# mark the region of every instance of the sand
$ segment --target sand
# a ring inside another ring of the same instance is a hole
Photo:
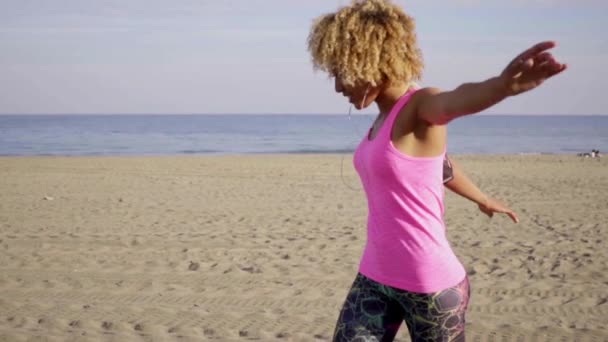
[[[365,239],[366,202],[348,155],[345,159],[344,180],[340,176],[341,155],[260,155],[248,156],[120,157],[0,157],[0,341],[199,341],[203,340],[330,341],[339,309],[354,278]],[[556,155],[510,156],[460,156],[453,156],[484,191],[512,205],[522,220],[517,226],[504,216],[486,218],[473,204],[448,192],[446,199],[448,234],[454,249],[471,276],[472,296],[467,317],[467,341],[608,341],[608,157],[600,160]],[[406,326],[402,326],[397,341],[409,341]]]

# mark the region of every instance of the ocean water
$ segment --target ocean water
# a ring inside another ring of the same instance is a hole
[[[11,156],[54,155],[72,156],[83,155],[171,155],[190,154],[321,153],[350,153],[365,135],[373,120],[374,116],[356,115],[349,117],[345,115],[0,115],[0,155]],[[551,116],[477,115],[454,120],[448,127],[448,153],[485,154],[573,154],[597,149],[608,152],[608,116]]]

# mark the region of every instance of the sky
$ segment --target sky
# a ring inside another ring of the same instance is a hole
[[[314,18],[348,4],[347,0],[221,0],[0,0],[0,114],[191,114],[195,113],[322,114],[345,114],[349,106],[345,98],[334,92],[333,80],[323,73],[313,71],[306,45],[306,38]],[[535,90],[507,100],[487,110],[482,114],[540,114],[607,115],[608,111],[608,2],[604,0],[476,0],[394,0],[416,19],[418,39],[426,65],[421,85],[450,90],[462,83],[480,81],[499,74],[513,57],[535,43],[544,40],[555,40],[559,44],[552,52],[560,61],[568,64],[568,70]],[[378,110],[373,106],[359,113],[372,114]]]

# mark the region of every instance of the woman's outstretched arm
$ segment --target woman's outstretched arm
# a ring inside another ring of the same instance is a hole
[[[566,64],[559,63],[547,50],[556,46],[555,42],[548,41],[539,43],[518,55],[503,71],[500,75],[479,83],[465,83],[451,91],[442,91],[436,88],[427,88],[421,89],[419,104],[417,109],[418,117],[431,124],[446,124],[452,120],[461,116],[480,112],[494,105],[509,96],[513,96],[536,88],[546,80],[562,72],[567,68]]]
[[[446,187],[455,193],[476,203],[481,211],[490,217],[492,217],[494,213],[503,213],[509,216],[516,224],[520,221],[514,211],[499,201],[486,195],[471,181],[457,164],[446,156],[444,171],[444,183]]]

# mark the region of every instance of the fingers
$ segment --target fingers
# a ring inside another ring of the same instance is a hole
[[[534,65],[531,69],[533,73],[532,78],[540,82],[557,74],[565,70],[567,65],[559,63],[549,52],[545,52],[538,55],[534,58]]]
[[[508,211],[510,212],[507,212],[507,215],[512,219],[514,223],[519,223],[519,219],[516,214],[512,211]]]
[[[495,213],[500,213],[508,215],[514,223],[519,223],[519,219],[514,211],[504,204],[498,200],[492,198],[488,198],[487,206],[479,205],[480,210],[489,217],[492,218]]]
[[[547,52],[544,52],[534,57],[534,68],[537,69],[546,68],[547,70],[557,68],[561,68],[562,64],[561,64],[553,57],[551,53]]]
[[[502,207],[498,209],[498,211],[507,215],[511,218],[514,223],[518,223],[519,221],[518,217],[517,216],[514,211],[509,208],[505,206],[502,206]]]
[[[533,60],[536,67],[550,62],[552,61],[554,62],[555,60],[551,53],[546,51],[534,56]]]
[[[519,60],[517,59],[512,61],[510,65],[504,71],[511,77],[517,77],[523,73],[531,70],[538,65],[533,59],[523,59]]]
[[[547,78],[551,77],[560,73],[566,70],[567,69],[567,65],[565,64],[559,64],[558,62],[558,65],[553,66],[548,75]]]
[[[519,223],[519,219],[514,211],[512,210],[504,204],[497,200],[493,199],[490,201],[490,205],[486,210],[482,210],[487,216],[492,217],[494,213],[494,212],[501,213],[508,215],[514,223]]]
[[[547,50],[556,46],[556,43],[552,41],[546,41],[537,44],[522,53],[513,60],[516,61],[524,61],[533,57],[541,53],[546,50]]]
[[[550,53],[543,53],[544,51],[556,46],[556,43],[552,41],[546,41],[537,44],[518,55],[517,57],[512,60],[505,70],[510,76],[514,76],[518,74],[529,70],[536,65],[541,64],[548,61],[553,59]]]
[[[502,209],[496,210],[497,212],[505,214],[510,217],[513,222],[515,223],[519,223],[519,219],[515,213],[515,212],[507,208]],[[488,216],[492,217],[493,216],[488,214]]]

